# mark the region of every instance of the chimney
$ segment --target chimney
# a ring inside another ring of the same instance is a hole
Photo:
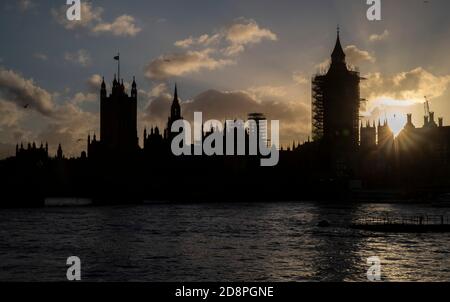
[[[407,114],[407,122],[408,124],[412,124],[412,114]]]
[[[428,117],[426,116],[424,116],[424,126],[427,126],[429,122]]]
[[[438,119],[439,121],[439,127],[443,127],[443,118],[442,117]]]
[[[432,124],[435,120],[435,113],[434,112],[430,112],[430,122],[432,122]]]

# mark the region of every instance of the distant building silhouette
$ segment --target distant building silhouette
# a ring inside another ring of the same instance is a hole
[[[56,157],[57,159],[62,160],[64,157],[62,147],[60,143],[58,146]]]
[[[144,129],[144,140],[143,138],[144,144],[144,150],[146,154],[151,153],[155,151],[161,150],[165,150],[166,145],[166,141],[163,136],[160,132],[160,130],[157,126],[155,127],[152,126],[150,132],[151,133],[147,133],[147,129]]]
[[[35,143],[34,142],[32,143],[28,143],[27,148],[24,148],[23,143],[19,144],[21,145],[16,145],[16,158],[22,160],[34,161],[35,162],[47,160],[49,156],[48,151],[48,145],[46,142],[45,146],[41,143],[40,147],[38,149]]]
[[[377,130],[375,125],[375,121],[372,126],[368,120],[365,127],[362,123],[361,125],[360,132],[360,145],[361,149],[372,149],[376,147],[377,143]]]
[[[450,126],[443,126],[443,118],[439,118],[437,123],[436,123],[434,111],[429,113],[430,114],[424,116],[424,123],[421,128],[417,128],[412,122],[412,114],[407,114],[407,123],[404,128],[399,134],[395,141],[396,152],[398,155],[407,166],[408,160],[419,161],[426,163],[431,167],[435,166],[446,167],[450,165]]]

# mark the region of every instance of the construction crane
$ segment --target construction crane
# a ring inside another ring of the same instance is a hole
[[[425,96],[425,101],[424,105],[425,109],[425,125],[437,126],[437,125],[434,120],[434,111],[433,113],[430,109],[430,104],[429,100],[427,96]],[[440,117],[439,121],[439,125],[442,125],[442,120]]]
[[[425,108],[425,116],[429,118],[430,116],[430,106],[429,101],[427,96],[424,96],[425,100],[424,106]]]

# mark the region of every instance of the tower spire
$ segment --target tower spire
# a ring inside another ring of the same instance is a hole
[[[103,76],[102,78],[101,89],[100,91],[101,97],[106,97],[106,86],[105,81]]]
[[[171,115],[170,119],[172,121],[168,123],[171,125],[167,128],[170,129],[172,122],[177,120],[181,119],[181,108],[178,97],[178,93],[177,84],[175,84],[174,95],[173,104],[172,102],[171,111]]]
[[[131,95],[132,97],[137,99],[137,86],[135,76],[133,76],[133,80],[132,84]]]
[[[178,103],[178,96],[177,87],[177,83],[175,83],[174,94],[174,101],[177,101]]]
[[[331,57],[332,57],[332,61],[337,63],[341,63],[345,62],[345,58],[346,56],[344,51],[343,50],[340,39],[340,28],[338,24],[337,31],[337,38],[334,50],[333,51]]]

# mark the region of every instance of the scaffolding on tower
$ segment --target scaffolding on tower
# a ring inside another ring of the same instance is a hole
[[[313,141],[319,141],[323,138],[324,134],[324,98],[325,98],[324,94],[325,76],[323,75],[318,75],[313,79],[312,84],[312,111],[311,109],[312,117],[312,135]]]

